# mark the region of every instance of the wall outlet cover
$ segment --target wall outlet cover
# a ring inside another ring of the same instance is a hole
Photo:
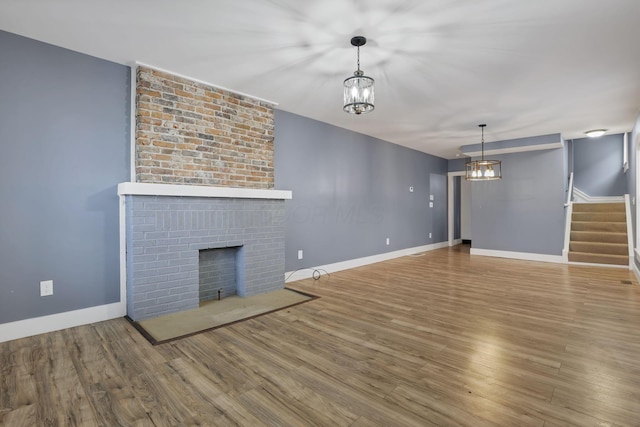
[[[40,296],[48,296],[53,295],[53,282],[52,280],[49,280],[45,281],[41,281],[40,284]]]
[[[298,258],[299,260],[303,259],[303,250],[298,250]]]

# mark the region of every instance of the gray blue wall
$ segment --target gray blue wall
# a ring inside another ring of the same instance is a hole
[[[502,160],[503,180],[472,183],[472,248],[553,255],[561,255],[564,242],[564,156],[562,147],[557,149],[491,156],[491,159]]]
[[[289,272],[299,268],[328,264],[443,241],[447,239],[446,198],[447,160],[422,153],[367,136],[293,114],[276,110],[275,121],[275,184],[277,189],[293,190],[293,199],[286,201],[286,245],[285,268]],[[434,208],[428,208],[430,191],[434,191]],[[304,259],[297,260],[297,250],[303,250]],[[384,243],[388,236],[391,245]]]
[[[129,180],[130,69],[126,67],[0,31],[0,51],[2,55],[0,70],[0,194],[0,323],[8,322],[95,306],[119,301],[119,237],[117,183]],[[54,296],[39,297],[39,283],[43,280],[54,280]]]
[[[574,186],[592,197],[609,196],[619,196],[627,193],[627,181],[622,167],[623,157],[623,134],[607,135],[597,138],[584,138],[572,140],[574,181]]]

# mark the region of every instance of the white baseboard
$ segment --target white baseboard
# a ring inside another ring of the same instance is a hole
[[[506,258],[522,260],[558,263],[565,263],[564,257],[560,255],[551,255],[545,254],[529,253],[505,251],[471,248],[469,253],[472,255],[476,255],[494,257]]]
[[[640,282],[640,271],[636,265],[635,260],[632,260],[631,263],[630,268],[633,272],[637,280]]]
[[[601,263],[597,263],[577,262],[570,261],[566,264],[579,266],[596,267],[615,268],[628,270],[631,268],[627,265],[607,264]]]
[[[455,239],[454,241],[453,239],[451,246],[455,246],[461,244],[462,244],[462,239]]]
[[[313,277],[314,270],[319,270],[323,275],[324,272],[331,273],[384,261],[428,251],[448,247],[448,240],[444,242],[404,249],[386,253],[350,260],[298,270],[285,273],[285,282],[296,281]]]
[[[116,318],[126,316],[126,307],[120,302],[82,309],[61,313],[0,324],[0,343],[12,340],[73,327]]]

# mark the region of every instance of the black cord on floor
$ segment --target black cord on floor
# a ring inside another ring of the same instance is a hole
[[[330,274],[325,270],[323,269],[305,268],[301,268],[292,272],[285,278],[285,282],[294,274],[299,271],[306,270],[313,270],[312,276],[314,280],[318,280],[321,278],[322,272],[329,278],[330,278]]]

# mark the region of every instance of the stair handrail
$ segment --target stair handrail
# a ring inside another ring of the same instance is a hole
[[[569,178],[569,183],[567,191],[567,196],[566,201],[564,205],[565,208],[570,206],[573,194],[573,172],[571,172]]]

